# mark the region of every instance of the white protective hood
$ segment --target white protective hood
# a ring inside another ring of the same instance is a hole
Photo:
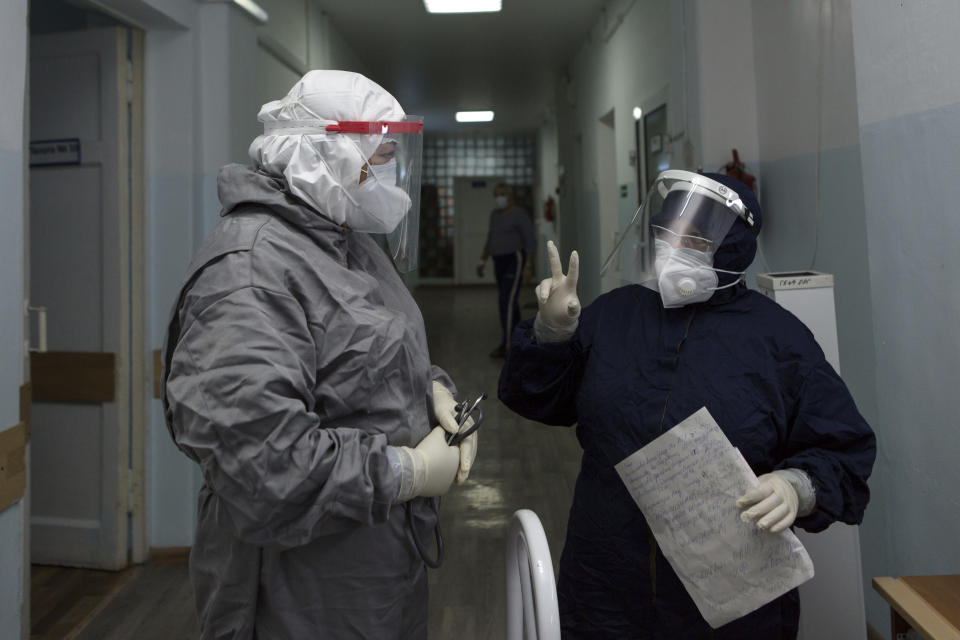
[[[361,232],[375,226],[355,198],[363,165],[378,147],[384,136],[364,134],[284,131],[261,134],[251,143],[249,154],[256,167],[270,174],[284,179],[291,193],[337,224],[346,224]],[[373,81],[357,73],[333,70],[312,70],[295,84],[284,98],[264,104],[257,116],[262,123],[308,120],[337,121],[366,121],[399,120],[405,116],[403,109],[393,96]]]

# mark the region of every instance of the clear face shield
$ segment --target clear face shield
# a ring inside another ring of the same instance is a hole
[[[363,123],[355,122],[338,123],[344,133],[358,133],[357,129],[368,127],[369,134],[382,136],[377,146],[367,160],[366,170],[356,193],[356,198],[362,207],[379,211],[391,226],[396,219],[396,226],[384,232],[386,247],[398,270],[408,272],[416,269],[419,255],[419,223],[422,158],[423,119],[418,116],[407,116],[401,121]]]
[[[346,195],[354,204],[354,212],[348,216],[346,224],[352,229],[382,236],[381,244],[390,255],[399,271],[408,272],[416,269],[419,251],[419,226],[423,123],[422,117],[410,115],[390,121],[310,121],[265,123],[265,133],[280,129],[285,133],[321,133],[326,136],[343,135],[352,142],[357,151],[360,168],[356,176],[342,176]]]
[[[718,287],[712,258],[738,216],[754,227],[752,216],[735,192],[720,183],[695,173],[677,170],[669,170],[661,173],[630,223],[620,236],[620,241],[605,261],[600,275],[611,273],[619,274],[620,284],[640,284],[661,293],[665,307],[676,307],[708,299]]]

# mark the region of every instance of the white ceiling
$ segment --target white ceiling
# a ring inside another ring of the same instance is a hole
[[[428,131],[503,132],[532,131],[538,127],[553,96],[553,87],[560,70],[570,60],[586,37],[605,1],[601,0],[503,0],[503,10],[497,13],[440,15],[427,13],[421,0],[318,0],[334,24],[369,67],[371,77],[394,94],[409,114],[424,115]],[[497,112],[493,124],[457,124],[453,118],[456,110],[489,110]]]

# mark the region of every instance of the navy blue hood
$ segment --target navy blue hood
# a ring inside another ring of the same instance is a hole
[[[757,249],[756,237],[751,229],[739,216],[728,232],[714,256],[714,267],[718,269],[741,272],[746,270],[754,260]],[[758,232],[762,226],[762,211],[754,193],[743,183],[735,178],[723,174],[713,173],[705,173],[703,175],[731,189],[737,193],[746,207],[753,214]],[[730,282],[736,277],[728,274],[719,274],[721,285]]]

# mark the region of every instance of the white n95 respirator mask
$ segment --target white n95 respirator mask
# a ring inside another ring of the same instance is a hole
[[[665,308],[674,308],[706,301],[718,290],[736,285],[740,279],[718,288],[718,272],[742,275],[741,272],[733,272],[717,269],[712,266],[713,254],[688,248],[674,248],[667,241],[655,240],[655,271],[657,275],[658,290]]]

